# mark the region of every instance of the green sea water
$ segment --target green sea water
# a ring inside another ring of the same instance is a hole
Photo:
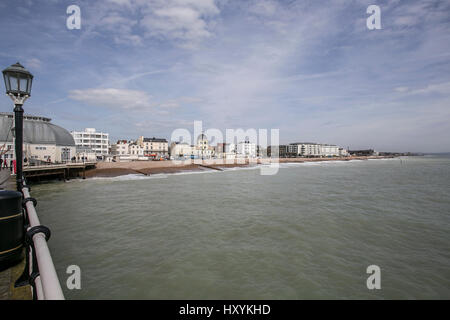
[[[66,299],[420,299],[450,299],[450,156],[426,156],[379,160],[293,164],[283,164],[275,176],[262,176],[258,168],[151,176],[147,177],[133,175],[120,177],[45,183],[33,186],[32,196],[38,198],[37,210],[42,224],[50,226],[52,234],[49,244]],[[81,290],[68,290],[66,286],[66,267],[77,264],[81,269]],[[378,265],[381,270],[381,290],[369,290],[366,285],[368,265]]]

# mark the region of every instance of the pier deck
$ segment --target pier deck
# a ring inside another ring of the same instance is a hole
[[[37,179],[54,176],[57,176],[63,179],[66,179],[76,177],[85,177],[85,169],[95,168],[97,162],[86,162],[82,163],[77,163],[55,164],[32,166],[25,166],[23,170],[25,178],[37,178]]]
[[[22,259],[22,261],[16,265],[9,268],[0,272],[0,300],[32,300],[31,289],[29,285],[17,288],[14,288],[15,281],[19,278],[23,271],[25,267],[25,259]],[[15,176],[11,176],[11,171],[8,169],[2,169],[0,172],[0,190],[15,190],[16,186],[15,181]]]
[[[25,166],[23,174],[25,178],[36,179],[56,177],[67,179],[74,177],[84,177],[85,170],[91,168],[95,168],[96,164],[95,162],[87,162],[83,163],[54,164],[35,166]],[[21,275],[25,267],[25,258],[21,262],[5,270],[0,271],[0,300],[32,300],[32,295],[31,286],[28,285],[17,288],[14,287],[15,282]],[[10,168],[4,168],[0,170],[0,190],[16,190],[15,175],[12,175]],[[23,253],[25,257],[25,249]]]
[[[31,286],[29,285],[24,286],[16,288],[14,286],[15,282],[21,275],[24,270],[25,266],[25,258],[23,258],[21,262],[16,265],[9,268],[0,272],[0,300],[32,300],[32,295]],[[25,249],[23,254],[25,254]]]
[[[9,169],[4,169],[0,170],[0,190],[15,190],[16,188],[16,186],[14,176],[11,176],[11,173]]]

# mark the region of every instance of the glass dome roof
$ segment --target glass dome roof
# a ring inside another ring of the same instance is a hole
[[[75,146],[74,140],[71,134],[65,129],[53,124],[48,121],[44,121],[37,118],[39,120],[31,120],[24,116],[24,143],[37,144],[54,144],[58,146]],[[14,126],[14,119],[10,113],[0,114],[0,142],[13,142],[13,136],[11,132],[7,132]]]

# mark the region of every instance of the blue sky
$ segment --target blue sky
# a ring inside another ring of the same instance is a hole
[[[374,148],[381,151],[408,151],[441,152],[450,150],[450,1],[415,1],[335,0],[331,1],[217,0],[153,0],[53,1],[10,0],[0,2],[0,66],[6,67],[18,60],[35,75],[31,97],[24,106],[27,113],[49,116],[56,123],[71,131],[91,127],[110,133],[112,139],[136,139],[139,135],[169,138],[175,128],[186,128],[193,132],[193,120],[203,120],[203,128],[244,128],[279,128],[281,142],[309,141],[332,143],[351,148]],[[66,26],[66,8],[73,3],[81,8],[81,30],[68,30]],[[367,30],[367,7],[373,4],[381,7],[381,30]],[[2,95],[0,99],[0,111],[12,111],[10,99]]]

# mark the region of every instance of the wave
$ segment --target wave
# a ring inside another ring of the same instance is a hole
[[[256,164],[249,166],[227,167],[219,168],[222,170],[217,170],[205,168],[198,170],[189,170],[167,173],[162,173],[146,175],[140,174],[130,174],[113,177],[93,177],[86,180],[87,181],[130,181],[137,180],[160,179],[164,179],[170,176],[174,176],[198,174],[215,173],[248,170],[253,170],[260,169],[264,167],[270,167],[270,164]],[[285,169],[294,167],[311,166],[347,165],[351,163],[358,163],[363,160],[354,159],[345,161],[339,160],[320,161],[302,162],[289,162],[279,163],[279,169]],[[399,160],[395,158],[384,158],[382,159],[367,159],[370,160]]]

